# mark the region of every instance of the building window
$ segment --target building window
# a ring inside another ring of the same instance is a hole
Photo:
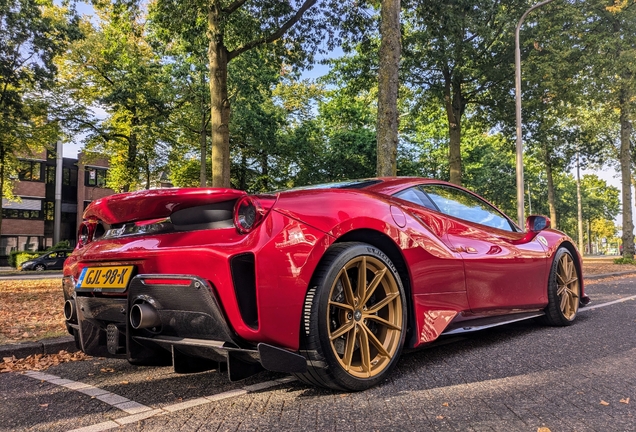
[[[7,256],[13,251],[36,251],[42,247],[43,238],[38,236],[2,236],[0,239],[0,255]]]
[[[42,219],[42,212],[38,210],[29,210],[7,209],[2,209],[2,217],[6,219]]]
[[[52,201],[45,201],[44,204],[44,220],[49,221],[53,221],[54,219],[55,203]]]
[[[55,184],[55,170],[56,170],[55,166],[47,165],[46,168],[45,180],[46,184]]]
[[[77,169],[71,168],[63,168],[63,182],[62,180],[63,185],[68,186],[77,186]]]
[[[18,171],[18,179],[22,181],[42,181],[42,163],[35,161],[26,161],[24,160],[19,162]]]
[[[86,171],[85,181],[85,185],[88,186],[98,187],[102,188],[106,187],[107,169],[92,168],[88,168]]]

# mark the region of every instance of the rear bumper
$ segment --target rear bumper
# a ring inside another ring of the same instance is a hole
[[[306,372],[305,358],[291,351],[263,343],[251,344],[238,337],[228,324],[211,285],[201,278],[194,276],[155,274],[136,275],[131,281],[124,297],[102,296],[73,291],[73,277],[64,277],[64,296],[71,302],[76,314],[66,320],[70,333],[77,334],[82,352],[95,356],[125,358],[133,363],[144,364],[152,363],[154,358],[170,354],[176,371],[185,373],[197,358],[195,370],[202,370],[201,365],[207,362],[212,369],[218,363],[227,363],[230,379],[234,380],[243,378],[262,369],[281,372]],[[130,310],[137,304],[148,305],[158,318],[159,323],[147,328],[133,328],[130,319]]]

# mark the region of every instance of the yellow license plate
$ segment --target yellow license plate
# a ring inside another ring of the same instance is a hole
[[[76,286],[76,290],[125,290],[133,272],[134,266],[110,266],[108,267],[87,267],[83,269],[78,279]]]

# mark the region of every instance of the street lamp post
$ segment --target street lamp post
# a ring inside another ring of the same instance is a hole
[[[546,0],[529,8],[521,17],[516,27],[515,38],[515,74],[516,82],[515,86],[516,102],[516,172],[517,194],[517,204],[518,222],[520,227],[524,227],[524,184],[523,161],[522,121],[521,120],[521,59],[519,37],[520,29],[527,15],[532,11],[553,1],[554,0]]]

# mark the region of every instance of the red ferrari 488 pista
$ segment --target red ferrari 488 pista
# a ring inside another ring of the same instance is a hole
[[[445,182],[418,178],[377,178],[320,185],[254,196],[234,189],[160,189],[114,195],[92,202],[85,211],[76,249],[65,263],[63,284],[67,328],[83,351],[90,355],[126,358],[131,364],[173,364],[177,373],[227,367],[230,379],[242,379],[263,369],[293,373],[306,383],[342,390],[363,390],[383,380],[396,364],[403,347],[414,348],[431,343],[442,337],[535,317],[550,325],[570,325],[581,307],[590,301],[583,291],[580,257],[570,237],[550,228],[549,218],[529,215],[524,231],[500,211],[470,191]]]

